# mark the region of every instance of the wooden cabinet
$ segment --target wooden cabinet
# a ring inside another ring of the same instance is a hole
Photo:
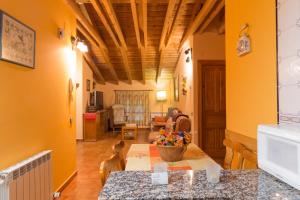
[[[102,110],[95,113],[86,113],[83,115],[84,127],[84,141],[96,141],[102,138],[104,134],[108,131],[108,113],[106,110]]]

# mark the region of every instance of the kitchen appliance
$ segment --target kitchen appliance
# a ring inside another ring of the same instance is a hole
[[[273,175],[290,185],[300,190],[300,126],[288,124],[280,124],[276,125],[258,125],[258,163],[258,167]]]

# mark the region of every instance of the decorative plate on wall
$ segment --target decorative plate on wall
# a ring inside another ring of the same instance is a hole
[[[2,11],[0,9],[0,59],[27,67],[34,68],[35,66],[35,41],[36,35],[35,31],[26,25]]]

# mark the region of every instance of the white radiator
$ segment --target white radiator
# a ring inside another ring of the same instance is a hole
[[[33,156],[23,161],[0,172],[0,200],[53,200],[52,191],[51,153],[51,151],[47,150]]]

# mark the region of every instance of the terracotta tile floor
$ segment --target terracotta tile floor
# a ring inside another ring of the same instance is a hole
[[[102,187],[99,180],[98,169],[101,161],[110,157],[112,153],[112,145],[121,139],[121,135],[114,135],[111,133],[107,133],[103,139],[96,142],[77,142],[77,162],[78,174],[63,191],[59,200],[96,200],[100,191],[101,191]],[[125,152],[126,154],[131,144],[138,143],[147,143],[148,139],[149,131],[147,130],[139,130],[138,139],[136,140],[125,140]]]

